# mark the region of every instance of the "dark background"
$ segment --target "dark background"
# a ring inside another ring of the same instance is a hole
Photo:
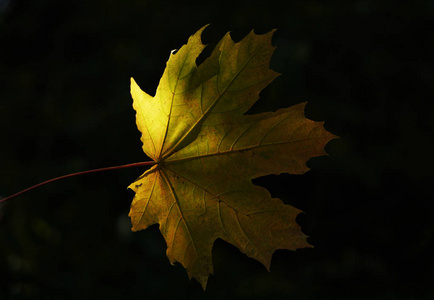
[[[326,129],[342,138],[329,143],[326,148],[330,156],[312,159],[309,164],[313,169],[304,175],[281,175],[257,179],[254,183],[266,186],[274,196],[305,211],[297,220],[315,248],[292,251],[279,250],[274,255],[270,273],[261,265],[222,241],[216,241],[213,253],[215,271],[205,293],[195,280],[190,281],[182,266],[171,266],[165,255],[165,243],[156,226],[132,234],[127,216],[133,193],[125,188],[145,169],[127,169],[72,178],[54,183],[0,205],[0,299],[263,299],[270,296],[274,299],[434,299],[434,235],[431,204],[434,200],[433,185],[433,110],[428,108],[434,97],[433,38],[434,1],[289,1],[284,4],[271,1],[215,1],[211,2],[126,0],[114,1],[0,0],[0,194],[4,197],[46,179],[83,170],[147,160],[142,150],[129,91],[129,80],[132,75],[144,91],[154,93],[171,50],[182,46],[191,34],[206,24],[212,24],[203,34],[204,43],[213,45],[229,30],[237,41],[254,28],[260,34],[279,27],[272,41],[278,47],[272,61],[272,68],[283,74],[261,93],[261,99],[251,112],[273,110],[308,100],[307,115],[312,120],[324,120]]]

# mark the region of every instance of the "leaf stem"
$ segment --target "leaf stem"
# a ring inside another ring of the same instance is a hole
[[[65,175],[50,179],[32,186],[28,188],[14,194],[8,197],[1,199],[0,198],[0,203],[2,203],[34,189],[52,182],[71,177],[87,174],[107,171],[119,169],[130,168],[130,167],[151,166],[156,164],[156,162],[154,161],[144,161],[146,162],[142,162],[134,163],[118,166],[107,167],[89,170],[73,173]]]

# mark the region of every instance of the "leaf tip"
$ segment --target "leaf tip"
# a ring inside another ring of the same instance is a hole
[[[134,90],[134,89],[139,88],[140,90],[140,88],[132,76],[130,79],[130,84],[131,92],[135,91]]]
[[[205,25],[199,30],[201,32],[205,29],[211,25],[211,23],[209,23]]]
[[[202,287],[203,291],[205,291],[207,286],[208,276],[201,276],[199,277],[195,277],[195,279],[199,282]]]
[[[189,38],[197,38],[200,43],[202,44],[201,37],[204,30],[209,26],[210,26],[210,23],[207,24],[203,26],[194,34]]]

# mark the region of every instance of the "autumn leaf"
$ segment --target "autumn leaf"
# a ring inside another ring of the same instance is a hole
[[[196,59],[205,47],[201,41],[201,34],[205,27],[190,37],[187,44],[171,55],[154,97],[145,94],[131,78],[131,90],[138,128],[142,132],[143,151],[157,163],[128,187],[136,193],[130,211],[133,231],[141,230],[158,223],[167,244],[167,255],[171,263],[179,262],[185,267],[190,278],[195,277],[205,289],[209,275],[213,273],[212,250],[214,241],[219,238],[234,245],[245,254],[261,262],[268,269],[274,251],[278,249],[296,249],[310,246],[295,219],[301,211],[271,196],[265,188],[254,185],[251,180],[264,175],[285,173],[301,174],[307,171],[306,161],[312,157],[325,155],[324,146],[335,136],[323,129],[323,122],[315,122],[304,117],[304,103],[272,112],[250,115],[244,114],[258,100],[260,91],[279,75],[268,68],[274,48],[270,43],[274,30],[264,35],[256,35],[253,31],[238,43],[234,43],[228,32],[205,61],[197,67]]]

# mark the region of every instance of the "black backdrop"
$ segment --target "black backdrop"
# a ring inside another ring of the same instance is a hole
[[[46,179],[77,171],[147,160],[142,150],[129,91],[129,78],[133,76],[145,92],[154,93],[170,52],[185,43],[189,36],[205,24],[212,23],[203,36],[204,42],[213,45],[229,30],[237,41],[254,28],[259,34],[278,28],[272,42],[278,47],[272,61],[272,68],[283,74],[261,93],[261,99],[251,112],[273,110],[308,100],[307,115],[310,119],[326,121],[325,128],[342,138],[331,142],[326,148],[330,156],[312,159],[309,164],[313,169],[302,176],[284,175],[256,179],[254,183],[266,186],[274,196],[305,211],[298,220],[314,248],[295,251],[278,250],[274,255],[270,274],[262,265],[240,253],[236,248],[221,241],[216,241],[213,253],[215,275],[210,277],[206,293],[195,280],[189,281],[182,266],[171,266],[165,255],[165,245],[157,226],[132,234],[127,216],[133,193],[125,189],[144,169],[128,169],[68,179],[43,187],[0,206],[0,299],[262,299],[270,296],[275,299],[434,299],[434,263],[431,259],[434,248],[434,228],[431,218],[432,187],[433,111],[426,106],[433,101],[434,77],[432,58],[434,39],[431,31],[434,15],[434,1],[309,1],[261,1],[219,1],[196,3],[189,1],[103,0],[76,1],[32,0],[27,1],[1,0],[0,5],[0,195],[5,196]]]

